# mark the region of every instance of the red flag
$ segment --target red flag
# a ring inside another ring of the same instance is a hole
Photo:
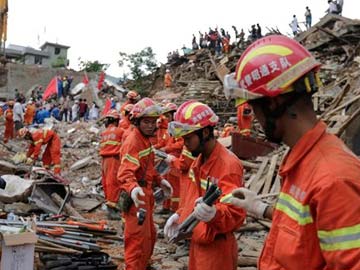
[[[105,73],[102,71],[99,76],[98,84],[97,87],[99,91],[102,89],[102,86],[105,79]]]
[[[86,86],[89,82],[89,80],[86,71],[84,74],[84,76],[82,81]]]
[[[110,99],[108,97],[105,103],[104,110],[103,108],[102,114],[103,116],[107,114],[107,113],[111,108],[112,103]]]
[[[50,82],[47,87],[43,94],[43,100],[45,100],[49,98],[51,96],[55,94],[56,96],[58,92],[58,90],[57,77],[55,76]]]

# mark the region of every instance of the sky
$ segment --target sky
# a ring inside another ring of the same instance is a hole
[[[267,27],[278,27],[283,34],[292,33],[288,24],[292,21],[292,16],[296,14],[299,22],[304,21],[305,7],[310,6],[314,24],[324,15],[328,5],[326,0],[230,0],[139,0],[63,0],[59,1],[51,0],[9,0],[8,38],[7,43],[38,48],[46,41],[70,46],[68,53],[71,68],[78,70],[79,58],[86,61],[99,61],[110,65],[106,73],[116,77],[121,77],[124,70],[118,67],[119,52],[134,53],[139,51],[148,46],[152,47],[159,63],[166,63],[166,57],[169,51],[180,49],[184,45],[191,47],[192,34],[198,35],[198,31],[206,32],[210,28],[221,27],[229,31],[230,35],[235,36],[231,26],[235,25],[239,31],[242,27],[246,32],[252,24],[260,23],[265,34]],[[360,0],[345,0],[343,16],[355,19],[359,18]]]

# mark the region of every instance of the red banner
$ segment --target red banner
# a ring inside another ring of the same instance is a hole
[[[43,94],[43,100],[45,100],[52,96],[53,95],[57,95],[58,92],[57,77],[54,77],[50,82],[47,87]]]

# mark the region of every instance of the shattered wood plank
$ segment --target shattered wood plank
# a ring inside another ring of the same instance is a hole
[[[251,190],[257,193],[260,191],[264,183],[265,179],[265,177],[260,178],[262,176],[269,161],[269,158],[265,157],[263,161],[260,168],[256,174],[256,176],[253,180],[253,181],[250,185],[250,190]]]
[[[243,166],[243,167],[251,169],[259,169],[260,167],[260,165],[259,164],[244,160],[240,160]]]
[[[246,245],[254,250],[261,250],[263,245],[257,241],[249,237],[243,237],[243,235],[240,239],[241,242],[246,244]]]
[[[257,264],[257,258],[252,257],[248,257],[240,256],[238,258],[238,266],[256,266]]]
[[[326,115],[323,119],[326,121],[335,113],[345,108],[349,105],[360,99],[360,95],[359,95],[357,96],[356,96],[350,100],[339,106],[326,114]]]
[[[245,250],[241,251],[240,255],[246,257],[253,257],[258,258],[260,256],[260,252],[262,251],[258,250],[257,251],[244,249]]]
[[[359,108],[349,117],[348,118],[340,127],[339,127],[337,132],[333,134],[340,136],[352,122],[359,114],[360,116],[360,108]]]
[[[262,194],[266,194],[269,193],[271,185],[276,168],[277,162],[279,155],[278,156],[277,154],[272,157],[269,168],[267,174],[265,178],[266,179],[265,182],[264,187],[262,193]]]

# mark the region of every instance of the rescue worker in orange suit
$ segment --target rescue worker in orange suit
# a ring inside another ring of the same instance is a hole
[[[159,176],[154,167],[154,153],[149,138],[154,135],[156,127],[156,121],[161,112],[161,107],[157,106],[151,98],[144,98],[135,104],[131,112],[131,118],[134,124],[135,128],[125,140],[122,145],[120,157],[121,161],[117,176],[118,182],[117,190],[126,192],[131,198],[133,203],[127,212],[123,212],[123,216],[125,220],[124,238],[125,242],[125,260],[126,270],[142,270],[149,269],[149,261],[153,252],[156,237],[156,233],[153,218],[154,201],[153,192],[153,184],[159,185],[169,197],[172,192],[172,188],[169,182]],[[146,210],[146,216],[143,224],[139,226],[137,214],[141,207]]]
[[[237,114],[238,126],[240,134],[247,137],[251,135],[251,128],[253,119],[253,115],[251,106],[246,102],[242,104],[240,104],[237,108]]]
[[[229,204],[233,189],[243,186],[243,166],[238,158],[219,143],[214,137],[214,129],[219,119],[209,106],[196,101],[187,101],[180,106],[175,115],[175,121],[169,123],[169,133],[176,137],[183,137],[185,145],[192,155],[196,158],[190,167],[189,174],[191,184],[187,191],[187,196],[182,209],[180,209],[167,220],[164,230],[165,235],[170,238],[178,234],[179,224],[193,212],[195,216],[200,222],[194,229],[191,237],[189,259],[189,270],[215,270],[222,269],[233,270],[237,269],[237,261],[238,253],[237,242],[233,233],[243,223],[246,214],[244,210]],[[217,184],[222,191],[222,195],[213,206],[206,205],[202,200],[208,186],[213,183]]]
[[[24,116],[24,124],[27,125],[31,125],[33,122],[34,117],[36,112],[36,108],[35,104],[31,101],[29,101],[26,107],[26,108]]]
[[[220,137],[222,138],[230,136],[233,131],[234,133],[235,128],[234,127],[231,123],[226,123],[224,126],[224,128],[222,132]]]
[[[115,202],[117,201],[117,194],[115,188],[117,183],[116,182],[117,173],[120,163],[120,151],[124,130],[117,126],[119,126],[120,115],[117,111],[113,109],[106,114],[104,118],[106,130],[101,133],[100,154],[102,158],[102,184],[105,196],[106,204],[107,205],[108,217],[113,220],[120,219],[120,214],[118,210]]]
[[[164,87],[166,88],[170,88],[172,85],[172,81],[173,81],[169,68],[168,70],[167,68],[166,73],[164,77]]]
[[[234,74],[225,79],[230,85],[232,96],[248,101],[252,107],[269,140],[278,143],[282,142],[290,147],[290,151],[284,160],[279,173],[282,178],[280,195],[275,206],[270,206],[260,200],[255,193],[245,189],[237,189],[233,191],[232,204],[244,208],[254,216],[272,218],[272,225],[259,260],[258,270],[289,269],[293,270],[306,269],[337,269],[360,269],[360,161],[344,144],[339,138],[328,133],[326,124],[318,119],[313,107],[311,96],[321,85],[318,72],[320,65],[306,49],[294,40],[283,36],[268,36],[256,41],[242,54]],[[260,68],[269,63],[278,63],[279,69],[244,88],[241,81],[255,69]],[[240,86],[236,89],[235,82]],[[287,55],[282,54],[286,50]]]
[[[139,101],[141,97],[140,96],[136,91],[129,91],[126,96],[127,97],[127,101],[121,106],[120,111],[121,115],[124,115],[125,113],[125,107],[129,104],[133,104],[133,105]]]
[[[4,113],[5,123],[4,142],[5,143],[7,143],[9,140],[14,138],[14,125],[13,114],[13,110],[14,102],[13,101],[9,101],[7,102],[8,108]]]
[[[131,111],[134,105],[132,104],[127,104],[124,108],[124,114],[123,114],[119,123],[119,127],[123,129],[123,130],[127,130],[131,126],[131,122],[129,118],[130,114]]]
[[[180,138],[174,138],[169,135],[168,130],[168,123],[173,120],[173,116],[177,109],[176,104],[172,103],[166,103],[163,108],[163,113],[161,117],[161,120],[158,126],[157,135],[157,144],[154,145],[155,148],[167,153],[169,158],[179,158],[183,147],[183,140]],[[175,167],[170,164],[170,169],[165,178],[169,181],[173,188],[173,194],[171,198],[163,202],[163,209],[158,214],[167,214],[171,211],[175,212],[177,210],[180,198],[179,199],[180,187],[180,183],[181,172],[179,168]]]
[[[46,145],[46,148],[42,156],[42,161],[44,168],[49,169],[52,164],[53,168],[55,174],[60,174],[61,170],[61,142],[59,137],[55,131],[46,129],[38,129],[32,132],[30,132],[27,128],[23,127],[18,131],[19,137],[30,141],[29,150],[28,148],[26,164],[33,165],[38,158],[40,154],[42,145]]]

